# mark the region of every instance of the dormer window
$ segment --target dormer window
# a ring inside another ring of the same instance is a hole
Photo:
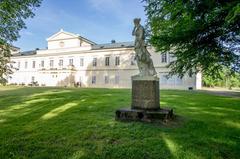
[[[62,40],[59,44],[60,47],[64,47],[64,42]]]

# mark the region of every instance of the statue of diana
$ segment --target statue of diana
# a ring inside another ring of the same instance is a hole
[[[140,24],[141,19],[139,18],[135,18],[134,21],[134,28],[132,34],[134,37],[135,35],[135,42],[134,47],[136,55],[135,54],[135,59],[136,59],[139,70],[139,76],[156,76],[157,74],[153,65],[153,60],[152,62],[151,56],[147,49],[147,47],[145,43],[145,31],[144,27]]]

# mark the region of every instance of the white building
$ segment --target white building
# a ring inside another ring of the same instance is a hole
[[[11,60],[14,61],[14,65],[17,69],[9,80],[9,84],[19,84],[28,85],[32,83],[37,83],[41,86],[69,86],[77,85],[83,87],[121,88],[131,88],[131,76],[138,74],[138,68],[134,60],[134,51],[133,42],[129,42],[117,43],[113,42],[108,44],[97,44],[81,36],[61,30],[47,39],[48,45],[47,49],[43,50],[37,50],[25,52],[14,53]],[[191,87],[194,89],[201,89],[201,74],[190,77],[187,75],[181,79],[175,76],[168,79],[166,76],[170,70],[166,66],[173,58],[166,54],[155,53],[153,48],[149,48],[149,52],[151,53],[154,65],[160,78],[160,87],[166,89],[188,89]]]

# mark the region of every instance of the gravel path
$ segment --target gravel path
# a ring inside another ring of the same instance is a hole
[[[238,90],[232,90],[222,89],[216,88],[218,89],[206,88],[202,88],[204,89],[199,91],[204,92],[211,94],[222,96],[235,97],[240,98],[240,91]]]

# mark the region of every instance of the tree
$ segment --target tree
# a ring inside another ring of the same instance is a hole
[[[240,74],[238,73],[231,74],[230,70],[226,68],[224,68],[220,73],[220,74],[219,78],[214,78],[214,77],[203,74],[203,85],[207,87],[216,87],[214,86],[223,87],[228,87],[230,89],[233,87],[240,87]]]
[[[10,63],[11,50],[10,52],[12,42],[17,40],[20,37],[19,32],[21,29],[26,28],[26,26],[24,22],[24,20],[30,17],[33,17],[34,15],[33,11],[35,8],[40,6],[42,0],[1,0],[0,3],[0,83],[6,83],[6,79],[12,72],[12,66]]]
[[[190,0],[192,1],[184,0],[142,0],[146,2],[146,12],[148,17],[149,39],[150,43],[160,52],[170,52],[178,59],[170,63],[169,66],[171,69],[170,75],[177,74],[182,77],[187,73],[196,73],[200,71],[204,72],[205,75],[218,76],[223,68],[229,68],[230,72],[233,73],[240,72],[240,44],[239,46],[240,38],[240,0],[234,0],[229,1],[221,0]]]

